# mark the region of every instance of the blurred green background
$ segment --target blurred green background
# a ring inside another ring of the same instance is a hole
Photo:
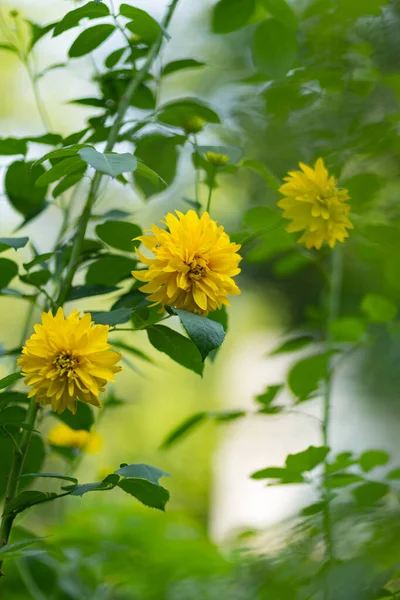
[[[230,409],[251,410],[254,396],[283,379],[292,358],[266,356],[290,327],[302,327],[306,321],[318,327],[318,305],[324,284],[316,265],[306,258],[299,269],[292,237],[284,233],[285,224],[264,232],[245,249],[240,295],[229,310],[229,335],[215,362],[208,364],[202,379],[153,351],[144,332],[119,336],[149,354],[152,363],[130,356],[112,392],[122,405],[106,411],[96,428],[104,439],[101,452],[85,456],[78,470],[82,480],[94,480],[123,461],[150,463],[174,475],[166,484],[172,495],[166,515],[143,509],[121,495],[93,494],[33,510],[32,515],[19,522],[21,537],[25,527],[44,537],[52,552],[12,563],[0,598],[19,599],[212,600],[319,600],[328,578],[332,578],[332,600],[364,600],[397,597],[395,570],[400,555],[398,497],[394,492],[384,506],[356,510],[347,496],[336,508],[340,562],[327,574],[320,567],[322,556],[318,516],[304,521],[295,515],[316,496],[314,491],[304,493],[298,485],[271,488],[247,478],[257,468],[283,463],[286,455],[320,443],[318,424],[306,415],[253,416],[228,424],[206,423],[170,450],[159,449],[168,432],[194,412]],[[255,70],[250,53],[253,30],[265,15],[261,1],[248,26],[222,36],[212,31],[213,2],[182,0],[171,28],[172,39],[162,60],[191,57],[206,62],[206,68],[174,75],[161,86],[160,102],[178,96],[198,95],[219,111],[222,125],[209,125],[199,138],[201,144],[224,143],[242,147],[246,158],[261,161],[280,178],[300,161],[313,162],[320,154],[350,192],[355,232],[345,246],[343,314],[355,313],[365,292],[384,293],[399,304],[399,186],[400,2],[371,0],[294,0],[290,3],[298,19],[298,58],[286,77],[272,81]],[[340,368],[334,393],[332,435],[334,452],[382,448],[390,452],[394,465],[399,459],[398,359],[399,350],[398,327],[387,331],[376,327],[376,341]],[[97,86],[91,77],[114,47],[108,43],[93,54],[43,76],[38,84],[53,130],[63,135],[82,129],[97,109],[70,103],[72,99],[97,95]],[[109,183],[98,209],[126,209],[144,229],[171,210],[188,208],[183,198],[193,198],[194,174],[188,148],[183,148],[173,185],[147,202],[137,191]],[[0,136],[40,135],[43,130],[28,77],[16,57],[0,50]],[[278,196],[257,173],[244,169],[220,177],[213,201],[213,215],[235,236],[243,230],[243,214],[258,206],[275,207]],[[17,9],[23,17],[42,24],[59,19],[77,3],[60,0],[1,2],[2,15],[7,22],[9,10]],[[0,297],[0,329],[5,348],[17,346],[26,309],[22,300]],[[22,230],[42,253],[50,249],[61,223],[58,209],[51,207]],[[64,63],[75,34],[73,29],[55,40],[47,35],[36,48],[38,72],[53,63]],[[0,199],[0,235],[8,236],[21,222],[2,192]],[[75,302],[74,307],[87,310],[108,307],[111,297]],[[142,1],[133,3],[159,18],[166,3]],[[62,458],[51,454],[46,471],[62,470]],[[320,417],[317,401],[301,411]],[[0,377],[9,372],[10,359],[1,359]],[[45,434],[55,422],[51,416],[41,426]],[[392,592],[381,590],[393,575]],[[20,250],[17,259],[23,263],[29,255]],[[1,169],[10,163],[2,156]]]

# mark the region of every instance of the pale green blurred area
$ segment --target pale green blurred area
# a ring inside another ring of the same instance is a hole
[[[272,328],[277,329],[285,314],[276,303],[273,311],[256,290],[245,288],[241,297],[235,298],[229,314],[230,324],[228,337],[214,364],[208,363],[203,379],[173,363],[170,359],[152,349],[145,333],[111,335],[144,351],[154,360],[153,365],[128,356],[131,366],[125,363],[113,389],[115,396],[127,402],[124,406],[107,411],[97,428],[104,440],[103,449],[98,454],[85,457],[77,475],[83,481],[95,480],[107,470],[113,471],[122,463],[142,462],[154,465],[174,475],[166,484],[171,492],[171,510],[182,509],[207,522],[214,475],[212,466],[214,451],[227,426],[205,425],[181,444],[167,452],[160,451],[160,445],[170,430],[191,414],[201,411],[241,407],[230,405],[229,388],[231,363],[243,341]],[[95,115],[97,110],[68,104],[69,99],[94,95],[96,87],[89,81],[93,66],[89,58],[70,63],[67,68],[53,71],[39,81],[40,92],[54,131],[65,135],[84,127],[85,117]],[[8,91],[0,95],[0,136],[40,135],[43,129],[29,80],[23,67],[12,54],[1,52],[0,89]],[[114,183],[108,183],[95,208],[100,213],[115,207],[132,212],[132,219],[144,228],[163,217],[166,212],[183,206],[182,197],[193,195],[194,174],[187,155],[172,191],[158,197],[146,204],[131,190]],[[167,51],[173,58],[191,56],[202,59],[216,50],[205,43],[204,15],[192,10],[191,2],[183,2],[175,37]],[[215,216],[231,230],[239,221],[241,212],[246,205],[246,177],[225,177],[214,198]],[[0,301],[0,329],[5,347],[18,347],[27,306],[23,300],[2,297]],[[56,237],[61,215],[54,205],[19,233],[31,237],[40,252],[48,252]],[[62,1],[33,2],[17,2],[8,8],[17,8],[24,17],[44,23],[60,18],[74,3]],[[164,98],[184,92],[193,95],[207,87],[207,81],[214,79],[223,62],[223,54],[209,73],[176,77],[162,89]],[[67,36],[52,40],[48,35],[39,45],[36,53],[39,70],[50,63],[63,62],[70,42],[76,34],[69,32]],[[0,235],[10,236],[21,219],[1,196],[0,205]],[[67,310],[108,310],[115,298],[109,295],[68,304]],[[33,524],[41,533],[49,525],[48,515],[60,515],[64,509],[59,506],[36,511]],[[188,49],[188,40],[179,35],[179,27],[195,28],[196,20],[204,25],[191,42],[193,50]],[[31,257],[28,249],[3,253],[22,263]],[[74,214],[78,215],[88,183],[86,180],[80,188]],[[59,460],[51,456],[45,470],[51,471],[65,468]],[[65,503],[72,512],[76,503],[88,505],[97,501],[87,497]],[[131,504],[131,499],[116,493],[109,502]],[[11,361],[2,360],[0,377],[12,368]],[[46,432],[56,421],[50,417],[41,427]],[[217,137],[221,132],[217,126],[209,135]],[[35,310],[34,321],[40,321],[40,312]],[[102,51],[93,58],[100,64]],[[2,4],[3,15],[9,6]],[[201,46],[203,54],[197,55],[197,49]],[[94,237],[92,226],[88,237]],[[237,141],[233,132],[231,141]],[[207,194],[204,186],[200,193]]]

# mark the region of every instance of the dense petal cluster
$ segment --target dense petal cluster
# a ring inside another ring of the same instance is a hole
[[[285,197],[278,202],[278,206],[284,209],[283,216],[292,221],[287,228],[288,232],[305,231],[298,241],[305,244],[307,248],[313,248],[320,249],[325,240],[333,248],[337,240],[341,242],[349,235],[347,229],[354,228],[347,215],[350,211],[350,206],[346,201],[350,199],[346,189],[338,189],[336,179],[328,173],[322,158],[319,158],[316,163],[314,169],[300,162],[301,171],[289,172],[288,176],[284,179],[285,183],[280,187],[280,191]]]
[[[63,423],[59,424],[54,426],[50,431],[47,438],[48,442],[53,446],[73,449],[88,453],[97,453],[102,447],[103,439],[97,432],[90,432],[86,430],[75,430]]]
[[[42,323],[34,326],[35,333],[27,340],[18,363],[21,367],[27,385],[32,387],[28,397],[35,397],[36,402],[51,405],[54,411],[61,413],[67,408],[75,414],[77,399],[99,408],[99,396],[108,381],[113,381],[115,373],[122,369],[116,365],[122,356],[111,350],[107,340],[109,326],[94,324],[89,313],[80,318],[77,310],[65,318],[61,307],[54,317],[51,312],[42,314]]]
[[[204,315],[229,304],[228,295],[236,295],[241,292],[232,278],[241,271],[238,267],[241,257],[237,252],[241,246],[231,242],[223,227],[218,225],[205,211],[200,218],[195,211],[191,210],[184,214],[176,210],[176,216],[170,213],[165,218],[169,231],[153,225],[152,229],[153,235],[143,236],[139,238],[146,248],[154,254],[154,258],[149,258],[138,252],[141,261],[148,266],[147,270],[132,271],[133,276],[139,280],[147,283],[140,290],[148,294],[147,299],[156,305],[168,305]]]

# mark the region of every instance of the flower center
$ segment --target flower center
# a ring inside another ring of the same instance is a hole
[[[53,363],[56,367],[58,371],[59,375],[67,374],[73,371],[78,364],[78,358],[72,355],[67,352],[63,352],[56,357],[53,361]]]
[[[195,261],[194,261],[188,265],[190,270],[189,269],[188,275],[191,280],[197,281],[201,280],[204,276],[206,271],[205,267],[200,265]]]

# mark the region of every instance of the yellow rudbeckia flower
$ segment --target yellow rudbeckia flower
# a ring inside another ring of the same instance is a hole
[[[176,215],[169,213],[165,219],[169,232],[154,225],[152,229],[153,235],[137,238],[154,254],[154,258],[149,258],[138,252],[140,260],[150,268],[146,270],[133,271],[132,275],[137,279],[147,283],[140,290],[148,294],[147,299],[157,305],[169,305],[203,315],[221,308],[222,304],[229,305],[228,295],[235,295],[241,293],[232,278],[241,271],[238,267],[241,257],[237,252],[241,246],[231,242],[223,227],[218,225],[205,211],[200,218],[195,211],[189,210],[186,214],[176,211]]]
[[[102,437],[96,432],[91,432],[84,430],[74,430],[65,424],[61,423],[51,429],[47,437],[49,444],[60,447],[76,449],[88,453],[95,453],[101,450],[103,443]]]
[[[115,373],[122,369],[116,365],[122,357],[111,349],[107,341],[109,326],[94,324],[89,313],[80,318],[77,310],[65,318],[63,311],[60,307],[54,317],[51,312],[42,314],[42,324],[34,325],[35,332],[26,342],[18,362],[21,367],[27,385],[32,387],[28,397],[35,397],[35,401],[51,406],[54,411],[61,413],[67,408],[75,415],[77,399],[99,407],[99,396],[108,381],[113,381]]]
[[[288,174],[279,190],[285,197],[278,202],[278,206],[284,210],[283,216],[292,221],[287,228],[288,232],[305,231],[298,241],[305,244],[308,249],[313,248],[320,249],[324,241],[328,242],[332,249],[338,241],[343,242],[349,235],[347,229],[354,228],[347,216],[350,210],[348,190],[338,189],[336,179],[328,173],[322,158],[318,158],[314,168],[299,162],[301,171],[293,171]]]

